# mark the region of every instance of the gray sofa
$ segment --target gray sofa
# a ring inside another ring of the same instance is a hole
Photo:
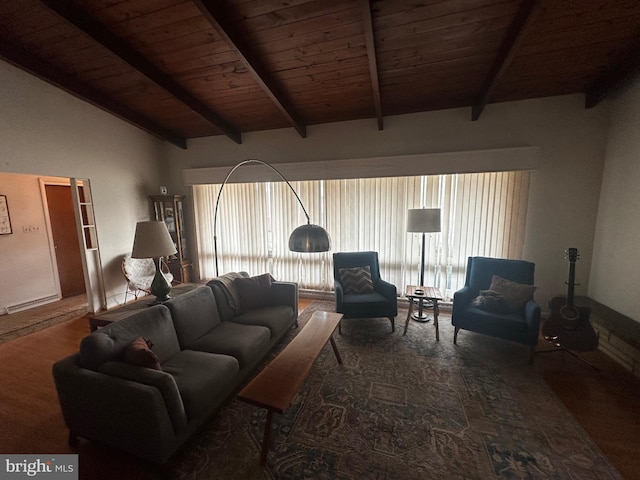
[[[257,287],[262,293],[262,302],[245,302],[251,309],[238,305],[237,293],[227,278],[225,283],[217,279],[159,305],[140,310],[131,316],[102,328],[83,339],[78,352],[55,363],[53,367],[53,375],[65,423],[70,430],[69,441],[73,444],[81,437],[113,447],[157,463],[165,463],[176,450],[201,427],[215,411],[259,365],[269,351],[298,320],[298,289],[295,283],[274,282],[267,288]],[[140,366],[134,356],[130,356],[132,342],[140,337],[152,343],[151,351],[143,351],[157,359],[156,367]],[[251,280],[245,272],[236,275]]]

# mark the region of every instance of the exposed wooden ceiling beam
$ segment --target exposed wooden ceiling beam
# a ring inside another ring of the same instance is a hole
[[[203,118],[215,126],[236,143],[242,144],[241,133],[228,123],[179,84],[134,49],[127,43],[114,34],[102,24],[88,15],[68,0],[39,0],[45,5],[67,21],[72,24],[126,62],[188,107]]]
[[[490,69],[481,89],[476,101],[472,107],[472,120],[475,121],[479,118],[484,108],[489,102],[492,94],[497,85],[515,57],[517,51],[539,12],[539,0],[524,0],[513,22],[510,27],[507,35],[501,45],[496,58]]]
[[[157,124],[145,117],[123,105],[110,99],[101,92],[90,86],[75,79],[46,60],[13,44],[7,39],[0,37],[0,57],[17,67],[32,74],[41,79],[109,113],[161,139],[169,142],[183,149],[187,149],[187,143],[185,138]]]
[[[383,131],[383,119],[378,71],[372,18],[370,0],[360,0],[363,17],[363,23],[370,75],[375,109],[377,119],[378,129]]]
[[[288,121],[296,130],[302,138],[306,138],[307,134],[305,126],[290,102],[286,98],[256,56],[243,40],[225,13],[225,7],[215,0],[193,0],[205,17],[218,32],[224,40],[237,54],[239,59],[253,76],[256,81]]]
[[[632,79],[640,73],[640,41],[635,46],[628,50],[621,61],[607,71],[593,82],[591,86],[587,89],[585,101],[585,107],[590,108],[594,107],[608,96],[622,88]]]

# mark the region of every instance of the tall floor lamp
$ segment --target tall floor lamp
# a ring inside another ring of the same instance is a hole
[[[421,263],[420,278],[419,282],[420,286],[424,286],[425,255],[426,239],[426,233],[441,232],[441,210],[438,208],[431,208],[429,209],[409,209],[407,220],[407,232],[411,232],[422,233]],[[418,311],[411,316],[416,320],[426,322],[430,320],[427,315],[423,310],[423,299],[420,299]]]
[[[267,167],[274,171],[287,185],[294,195],[302,209],[307,219],[307,224],[302,225],[294,229],[289,238],[288,244],[290,251],[307,253],[318,252],[325,252],[330,250],[330,238],[328,233],[322,226],[311,224],[310,218],[300,198],[286,178],[273,166],[263,161],[256,159],[247,159],[234,166],[229,172],[224,179],[217,196],[214,211],[214,221],[213,225],[214,237],[214,253],[216,276],[219,276],[217,238],[217,215],[221,193],[231,175],[240,167],[252,163],[256,163]]]

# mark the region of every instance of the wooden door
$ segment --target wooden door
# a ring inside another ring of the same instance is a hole
[[[46,185],[45,187],[55,251],[62,297],[68,297],[86,292],[82,262],[72,198],[71,187],[60,185]]]

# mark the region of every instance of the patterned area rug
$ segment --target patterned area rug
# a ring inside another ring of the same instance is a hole
[[[335,338],[344,363],[339,366],[329,345],[325,348],[291,407],[284,415],[275,415],[267,466],[259,467],[259,451],[264,427],[265,411],[234,399],[169,463],[170,477],[182,479],[350,479],[408,480],[415,479],[622,479],[620,475],[542,379],[527,364],[527,348],[465,331],[460,333],[457,346],[452,344],[453,330],[448,316],[440,315],[440,342],[436,342],[433,324],[410,323],[407,335],[402,335],[406,311],[401,311],[393,335],[387,319],[343,320],[342,337],[336,331]],[[316,309],[333,311],[333,303],[313,302],[299,317],[302,326]]]

